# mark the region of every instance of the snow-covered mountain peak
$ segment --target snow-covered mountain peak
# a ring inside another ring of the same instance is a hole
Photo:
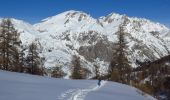
[[[103,17],[99,18],[100,22],[102,25],[103,26],[107,28],[111,25],[112,27],[109,28],[114,28],[114,26],[118,26],[122,24],[126,19],[127,23],[127,29],[132,31],[134,29],[139,29],[136,31],[149,32],[147,33],[154,32],[158,32],[165,35],[164,33],[168,33],[169,30],[170,29],[165,26],[159,23],[156,23],[144,18],[130,17],[129,17],[126,15],[121,15],[116,13],[112,13],[110,14],[105,17]]]
[[[99,19],[96,19],[87,14],[83,12],[79,11],[70,10],[54,16],[45,19],[41,22],[34,25],[31,25],[22,21],[17,20],[12,18],[12,22],[17,30],[21,33],[21,39],[24,45],[28,45],[30,43],[35,40],[39,42],[40,48],[40,55],[45,58],[45,67],[54,67],[58,65],[62,66],[64,71],[69,74],[70,72],[70,64],[72,55],[76,54],[76,55],[80,56],[82,65],[87,68],[92,72],[95,70],[93,66],[96,62],[100,67],[101,73],[105,73],[107,69],[110,60],[111,60],[114,47],[114,43],[118,40],[116,32],[117,33],[120,25],[124,25],[125,31],[123,32],[127,33],[125,37],[127,41],[128,58],[134,67],[136,66],[135,62],[137,58],[139,61],[150,60],[154,60],[164,56],[168,55],[170,50],[170,30],[165,26],[161,24],[153,22],[149,20],[143,18],[129,17],[125,15],[115,14],[117,13],[112,13],[104,17],[100,17]]]
[[[91,16],[83,12],[79,11],[69,10],[71,11],[67,11],[56,15],[45,19],[41,21],[43,22],[51,20],[55,21],[54,20],[59,18],[62,17],[64,19],[70,20],[69,19],[71,20],[72,18],[72,20],[75,19],[78,21],[81,21],[87,19],[87,21],[90,17],[91,19]]]
[[[112,21],[120,19],[124,18],[122,17],[126,15],[121,15],[116,13],[112,13],[106,16],[101,17],[98,19],[104,21],[102,22],[112,23]]]
[[[70,30],[74,33],[78,32],[76,31],[82,32],[91,30],[102,31],[103,31],[102,26],[96,23],[97,21],[97,20],[93,18],[89,15],[83,12],[71,10],[72,11],[67,11],[52,17],[47,18],[43,20],[43,21],[39,23],[34,25],[35,28],[41,33],[61,34],[61,33],[70,31]]]
[[[144,18],[140,18],[132,17],[130,18],[128,18],[130,22],[131,26],[133,26],[133,28],[137,28],[141,30],[140,31],[151,33],[149,32],[157,32],[162,33],[160,35],[164,33],[167,33],[169,30],[167,27],[159,23],[156,23]]]

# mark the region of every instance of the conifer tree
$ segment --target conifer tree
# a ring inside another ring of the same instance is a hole
[[[71,64],[72,62],[72,73],[71,78],[76,79],[82,79],[83,78],[81,65],[80,64],[80,58],[78,56],[74,55],[73,54],[72,60]]]
[[[26,60],[27,62],[27,66],[30,67],[31,71],[31,74],[35,74],[42,75],[42,71],[40,67],[43,67],[39,65],[41,65],[41,61],[40,63],[41,60],[38,54],[37,47],[38,46],[34,43],[33,43],[31,44],[30,44],[27,57]]]
[[[96,64],[94,64],[95,72],[95,77],[97,80],[100,76],[99,70],[99,66]]]
[[[65,75],[64,71],[63,71],[61,66],[55,66],[57,67],[53,68],[51,75],[52,77],[59,78],[63,77]]]
[[[124,30],[124,26],[122,24],[119,28],[119,31],[117,33],[118,37],[118,41],[115,45],[116,48],[113,54],[113,56],[112,61],[111,61],[109,70],[110,76],[112,79],[110,80],[117,81],[123,83],[124,83],[128,84],[130,79],[131,66],[129,64],[129,60],[128,62],[126,48],[127,48],[126,43]]]
[[[15,29],[10,19],[3,19],[1,25],[0,24],[1,29],[0,34],[0,48],[2,60],[2,68],[5,70],[15,71],[16,68],[14,67],[19,66],[15,64],[19,64],[16,62],[19,62],[17,58],[18,54],[19,54],[18,47],[20,47],[21,41],[19,39],[19,33]]]

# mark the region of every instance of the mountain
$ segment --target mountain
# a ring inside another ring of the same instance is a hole
[[[20,37],[22,41],[23,45],[28,46],[31,42],[35,42],[38,44],[40,56],[45,58],[45,67],[49,68],[57,66],[62,66],[62,70],[66,72],[68,77],[71,73],[70,70],[70,63],[72,59],[72,55],[76,55],[80,56],[81,62],[82,67],[86,68],[92,72],[92,74],[88,76],[90,77],[94,76],[94,64],[100,65],[100,70],[101,74],[107,73],[107,69],[110,61],[112,57],[114,46],[118,39],[116,34],[118,30],[119,26],[126,22],[125,26],[125,38],[128,44],[127,45],[128,59],[133,67],[137,67],[136,64],[136,60],[142,61],[149,60],[153,61],[169,54],[170,48],[169,42],[170,40],[170,29],[163,25],[143,18],[139,18],[129,17],[125,15],[121,15],[114,13],[112,13],[106,16],[96,19],[87,14],[83,12],[70,10],[72,11],[67,11],[57,15],[45,19],[41,22],[34,25],[29,24],[20,20],[12,19],[12,22],[17,30],[21,33]]]
[[[19,20],[11,18],[11,21],[16,29],[18,30],[20,34],[20,38],[22,42],[24,45],[28,45],[33,41],[35,40],[35,35],[39,33],[36,29],[35,31],[35,28],[30,24],[26,22]],[[0,19],[0,24],[2,20],[3,19]]]
[[[114,100],[112,99],[119,100],[126,100],[124,99],[133,100],[157,100],[151,96],[148,95],[133,87],[114,82],[101,81],[101,86],[97,86],[97,80],[68,80],[51,78],[38,76],[33,75],[23,74],[11,72],[0,71],[0,77],[1,75],[0,84],[1,82],[0,89],[1,96],[0,94],[0,100],[106,100]]]

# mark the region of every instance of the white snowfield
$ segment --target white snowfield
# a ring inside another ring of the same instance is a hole
[[[102,81],[101,86],[97,86],[97,80],[68,80],[51,78],[39,76],[10,72],[0,71],[0,100],[157,100],[152,97],[146,94],[142,96],[142,92],[132,87],[113,82]]]

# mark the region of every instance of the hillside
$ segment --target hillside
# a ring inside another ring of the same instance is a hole
[[[126,100],[124,99],[131,100],[157,100],[152,97],[146,94],[143,94],[141,91],[129,86],[117,83],[111,82],[103,81],[101,87],[97,86],[97,80],[68,80],[51,78],[38,76],[25,74],[16,73],[3,71],[0,71],[0,96],[0,100],[114,100],[112,99],[119,100]]]

